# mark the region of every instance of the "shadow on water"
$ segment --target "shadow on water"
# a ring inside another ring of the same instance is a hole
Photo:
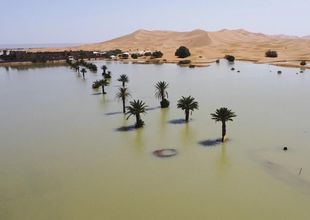
[[[148,111],[151,111],[156,110],[162,108],[159,106],[155,107],[151,107],[145,109]]]
[[[123,114],[123,112],[119,112],[121,111],[117,112],[111,112],[104,114],[108,116],[119,115]]]
[[[102,95],[102,93],[100,92],[96,93],[92,93],[91,95]]]
[[[216,138],[218,139],[211,139],[205,140],[198,142],[200,145],[207,147],[212,147],[223,144],[221,140],[221,138]],[[227,138],[225,143],[229,142],[230,140],[228,139]]]
[[[136,130],[139,130],[133,125],[129,125],[131,126],[122,126],[118,128],[115,129],[115,131],[120,132],[128,132]]]
[[[175,119],[168,121],[168,123],[173,124],[187,124],[189,123],[184,120],[186,119]],[[190,119],[189,122],[193,120],[191,119]]]

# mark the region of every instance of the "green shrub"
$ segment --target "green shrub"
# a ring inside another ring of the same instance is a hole
[[[274,58],[278,57],[278,56],[277,52],[272,50],[269,50],[265,52],[265,56],[270,58]]]
[[[131,54],[131,58],[133,59],[137,59],[139,57],[138,54]]]
[[[191,63],[191,60],[181,60],[177,63],[180,65],[187,65]]]
[[[167,99],[164,99],[160,102],[161,108],[168,108],[170,103]]]
[[[175,56],[177,56],[179,58],[185,58],[190,56],[191,54],[189,50],[189,49],[184,46],[179,47],[176,51],[175,54]]]
[[[157,51],[153,52],[151,56],[154,58],[161,58],[163,55],[164,54],[160,51]]]
[[[235,61],[235,57],[231,55],[225,55],[225,59],[229,61],[230,62],[234,62]]]

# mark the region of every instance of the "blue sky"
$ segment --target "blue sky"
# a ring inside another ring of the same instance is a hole
[[[0,0],[1,11],[0,16],[1,25],[0,44],[45,43],[76,43],[99,42],[132,32],[138,29],[186,31],[199,28],[212,31],[225,28],[232,29],[244,28],[250,31],[273,34],[304,35],[310,35],[310,0],[255,0],[186,0],[129,0],[48,0]]]

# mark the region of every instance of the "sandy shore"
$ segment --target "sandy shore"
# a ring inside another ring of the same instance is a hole
[[[130,34],[111,40],[100,43],[90,44],[66,48],[31,49],[30,51],[47,51],[80,50],[103,51],[118,49],[132,53],[140,51],[153,51],[158,50],[162,51],[164,55],[161,59],[157,59],[151,60],[147,58],[140,58],[136,60],[129,59],[125,62],[144,63],[177,63],[182,59],[178,59],[174,54],[177,48],[182,45],[190,48],[191,56],[186,58],[194,65],[198,67],[205,67],[228,54],[235,56],[237,60],[250,61],[256,63],[268,64],[287,67],[310,69],[310,39],[298,37],[280,36],[267,35],[259,33],[253,33],[242,29],[234,30],[228,30],[224,29],[216,32],[209,32],[202,30],[194,30],[190,32],[156,31],[139,30]],[[278,58],[265,58],[265,52],[270,49],[278,52]],[[308,65],[304,66],[299,66],[302,60],[307,61]]]

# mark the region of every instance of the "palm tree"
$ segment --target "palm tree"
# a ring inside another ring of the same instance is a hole
[[[120,75],[120,77],[118,79],[119,82],[122,82],[122,86],[125,87],[125,83],[128,83],[129,81],[129,79],[127,75],[125,74],[124,74]]]
[[[74,66],[74,69],[77,70],[75,71],[79,73],[80,72],[80,68],[78,64]]]
[[[131,101],[129,106],[126,107],[127,111],[126,114],[128,115],[127,119],[131,116],[135,116],[136,118],[136,122],[135,126],[136,128],[140,128],[144,126],[144,122],[141,119],[140,114],[145,114],[146,112],[147,105],[143,101],[139,100],[135,100]]]
[[[100,68],[103,70],[102,76],[104,76],[106,73],[107,67],[108,66],[104,65]]]
[[[85,73],[87,72],[85,68],[82,68],[81,73],[82,71],[83,79],[85,79]]]
[[[111,79],[111,71],[108,71],[107,74],[104,74],[104,78],[107,79]]]
[[[123,87],[124,88],[119,88],[119,90],[117,94],[116,93],[116,98],[120,100],[122,100],[123,106],[123,111],[124,115],[126,112],[126,108],[125,106],[126,100],[130,95],[130,94],[127,88]]]
[[[156,89],[155,96],[159,99],[161,99],[160,105],[161,103],[161,108],[165,108],[169,107],[169,102],[166,98],[166,95],[168,99],[168,92],[166,91],[169,85],[168,83],[164,81],[159,81],[161,82],[156,83],[155,87]]]
[[[186,97],[182,96],[182,98],[178,100],[177,107],[185,111],[185,121],[188,122],[189,120],[189,115],[190,111],[194,111],[194,110],[199,108],[198,103],[194,98],[190,96]]]
[[[104,90],[105,86],[108,86],[109,84],[109,82],[108,81],[104,79],[105,80],[101,80],[99,81],[102,88],[102,93],[105,94],[106,94],[105,89]]]
[[[215,122],[222,122],[222,142],[226,141],[225,140],[226,132],[226,122],[229,121],[233,121],[233,118],[237,116],[235,113],[228,109],[224,107],[221,108],[216,110],[216,112],[211,114],[213,120],[215,120]]]

